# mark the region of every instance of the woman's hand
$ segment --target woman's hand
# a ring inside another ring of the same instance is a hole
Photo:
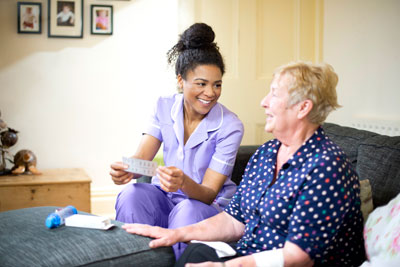
[[[121,227],[129,233],[154,238],[149,244],[150,248],[155,248],[165,246],[171,246],[176,243],[180,242],[178,232],[176,229],[168,229],[156,226],[152,226],[144,224],[126,224]]]
[[[110,174],[112,179],[115,184],[120,185],[125,184],[129,182],[133,179],[134,175],[133,173],[128,172],[124,171],[129,167],[127,165],[122,163],[123,162],[116,162],[112,164],[111,165],[111,169]]]
[[[175,192],[182,188],[187,177],[183,172],[181,169],[171,166],[172,167],[159,166],[156,171],[160,181],[161,187],[164,191],[169,192]]]
[[[150,135],[146,134],[142,136],[142,139],[136,152],[131,158],[135,158],[145,160],[153,160],[155,156],[161,145],[161,141]],[[141,177],[141,174],[135,174],[125,171],[129,167],[121,162],[116,162],[111,165],[111,169],[110,174],[112,179],[115,184],[120,185],[125,184],[129,182],[134,179]]]

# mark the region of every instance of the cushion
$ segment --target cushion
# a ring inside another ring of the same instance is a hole
[[[373,203],[375,207],[378,207],[386,204],[397,195],[400,191],[400,136],[396,137],[391,137],[379,135],[370,138],[362,142],[359,147],[359,151],[357,161],[358,163],[356,168],[361,180],[365,179],[369,179],[372,189]]]
[[[47,216],[58,207],[36,207],[25,209],[0,212],[0,266],[76,266],[81,265],[98,266],[125,265],[144,266],[172,266],[175,262],[175,257],[171,247],[152,249],[148,246],[150,238],[129,234],[119,227],[124,223],[112,221],[116,226],[107,231],[101,230],[61,226],[54,229],[48,229],[44,223]],[[81,214],[88,214],[83,212],[77,212]]]
[[[323,128],[330,139],[341,148],[343,149],[352,165],[356,168],[358,160],[357,157],[359,145],[366,139],[375,136],[379,134],[368,131],[361,130],[350,127],[342,126],[332,123],[323,123]]]
[[[364,220],[364,224],[366,222],[369,215],[372,212],[373,208],[372,194],[371,187],[370,183],[368,179],[366,179],[360,181],[360,195],[361,205],[361,209],[363,216]]]
[[[364,235],[365,245],[368,261],[364,262],[363,267],[372,266],[377,266],[394,267],[400,266],[400,193],[386,205],[375,209],[369,216],[364,228]]]

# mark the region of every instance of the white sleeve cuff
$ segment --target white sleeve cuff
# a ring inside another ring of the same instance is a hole
[[[269,250],[252,254],[255,260],[256,264],[257,267],[282,267],[284,266],[284,262],[283,249],[276,249],[272,250]]]
[[[236,252],[231,246],[226,243],[218,241],[203,241],[193,240],[190,242],[195,243],[202,243],[208,246],[213,248],[216,252],[219,258],[233,256],[237,253]]]

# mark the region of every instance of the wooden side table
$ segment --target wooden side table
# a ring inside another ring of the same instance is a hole
[[[63,207],[71,204],[81,211],[90,212],[90,187],[91,179],[83,169],[75,168],[71,169],[53,169],[41,170],[42,174],[38,175],[25,174],[21,175],[10,175],[0,176],[0,211],[4,211],[31,207],[44,206],[58,206]]]

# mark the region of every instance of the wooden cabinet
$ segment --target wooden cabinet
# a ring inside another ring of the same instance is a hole
[[[83,169],[75,168],[70,169],[54,169],[42,170],[42,175],[33,175],[29,174],[19,175],[10,175],[0,176],[0,211],[4,211],[31,207],[44,206],[62,206],[72,205],[81,211],[90,212],[90,187],[91,179]]]

